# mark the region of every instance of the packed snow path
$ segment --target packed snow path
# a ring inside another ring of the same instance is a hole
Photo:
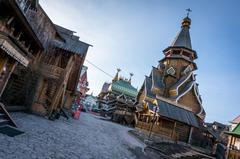
[[[14,138],[1,134],[0,135],[0,159],[72,159],[133,159],[137,158],[133,150],[137,147],[143,148],[144,145],[127,133],[131,128],[126,127],[107,121],[102,120],[90,114],[84,113],[81,114],[80,120],[66,120],[62,118],[60,120],[52,121],[33,115],[22,113],[13,113],[12,115],[21,130],[25,131],[25,133]]]

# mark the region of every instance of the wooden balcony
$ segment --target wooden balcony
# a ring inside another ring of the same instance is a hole
[[[240,150],[229,150],[229,152],[228,159],[240,159]]]
[[[43,75],[44,76],[49,78],[58,79],[59,79],[61,75],[64,70],[64,69],[61,68],[53,65],[43,64],[45,63],[39,65],[41,66],[39,67],[40,71]]]

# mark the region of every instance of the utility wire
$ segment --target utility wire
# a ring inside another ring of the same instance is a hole
[[[93,66],[97,69],[99,70],[108,76],[112,78],[113,78],[113,76],[102,69],[88,60],[86,59],[84,60]]]

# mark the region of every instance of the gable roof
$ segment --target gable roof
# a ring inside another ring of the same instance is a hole
[[[145,77],[144,85],[145,93],[146,97],[153,99],[157,98],[156,97],[156,95],[151,91],[152,85],[152,79],[150,77],[146,76]]]
[[[53,42],[55,45],[57,47],[70,52],[82,55],[86,54],[87,51],[89,46],[91,46],[92,45],[83,42],[79,40],[79,37],[74,35],[75,32],[60,26],[56,25],[55,26],[58,32],[65,41],[63,42]]]
[[[165,85],[163,81],[163,77],[161,76],[160,75],[157,68],[155,67],[153,67],[152,70],[151,74],[152,78],[152,87],[160,90],[161,89],[165,87]]]

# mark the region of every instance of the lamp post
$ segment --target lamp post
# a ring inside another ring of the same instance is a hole
[[[148,139],[150,139],[152,133],[152,129],[156,119],[155,120],[156,116],[156,113],[160,111],[159,110],[158,104],[156,98],[153,102],[154,106],[155,105],[153,109],[154,109],[154,115],[152,120],[150,121],[152,122],[150,126]]]

